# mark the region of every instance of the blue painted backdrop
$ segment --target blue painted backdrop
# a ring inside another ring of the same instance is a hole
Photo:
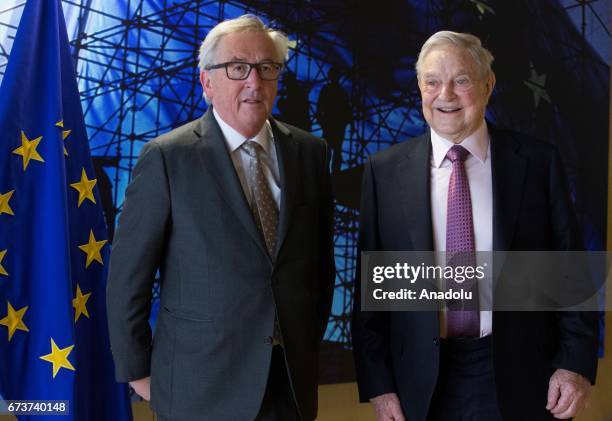
[[[368,2],[310,0],[296,1],[63,0],[85,117],[110,235],[122,206],[124,191],[142,145],[156,136],[201,115],[206,108],[197,77],[197,48],[209,29],[223,19],[253,12],[288,34],[293,44],[275,115],[327,137],[338,157],[332,175],[337,197],[335,242],[338,273],[333,312],[326,335],[322,381],[348,380],[352,375],[348,321],[351,308],[361,168],[368,155],[423,132],[425,128],[413,64],[423,41],[436,30],[448,29],[475,33],[494,54],[497,83],[487,117],[496,124],[531,134],[559,146],[589,249],[602,250],[605,246],[607,195],[611,1],[596,1],[584,4],[574,0],[505,1],[501,0],[393,0],[381,7]],[[24,0],[3,0],[0,12],[0,74],[4,71]],[[42,78],[46,69],[39,69]]]

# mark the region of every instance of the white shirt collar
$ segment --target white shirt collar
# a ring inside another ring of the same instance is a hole
[[[222,119],[213,107],[213,114],[220,127],[223,134],[226,140],[230,153],[232,153],[242,146],[245,141],[250,140],[254,141],[260,144],[268,155],[271,153],[270,149],[272,145],[272,139],[273,139],[271,126],[268,120],[266,120],[262,128],[257,135],[252,138],[248,139],[234,129]]]
[[[486,162],[488,156],[489,146],[489,135],[486,123],[483,121],[479,128],[461,142],[459,143],[483,164]],[[449,140],[444,138],[439,135],[432,129],[430,129],[431,136],[433,164],[436,168],[440,168],[448,152],[454,143]]]

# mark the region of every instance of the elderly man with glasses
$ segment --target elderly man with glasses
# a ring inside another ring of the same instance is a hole
[[[180,127],[144,145],[128,189],[112,252],[108,293],[109,326],[117,379],[129,382],[163,420],[314,420],[317,408],[318,345],[324,333],[330,309],[335,274],[332,243],[332,203],[329,174],[329,153],[325,142],[299,129],[276,121],[270,116],[277,93],[277,84],[288,49],[286,35],[265,26],[257,17],[247,15],[220,23],[209,32],[199,51],[200,79],[209,108],[203,117]],[[149,325],[151,289],[157,271],[161,282],[160,307],[153,336]]]

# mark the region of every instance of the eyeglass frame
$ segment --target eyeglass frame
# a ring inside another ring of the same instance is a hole
[[[281,63],[270,61],[266,61],[257,63],[253,63],[241,61],[230,61],[207,66],[205,69],[208,70],[213,70],[223,68],[225,68],[227,78],[231,80],[246,80],[250,75],[251,71],[255,68],[260,79],[267,81],[275,81],[279,79],[283,69],[284,65]],[[228,69],[229,64],[243,64],[249,66],[249,69],[244,78],[234,78],[230,77]],[[275,65],[279,67],[279,71],[278,76],[274,79],[266,79],[262,77],[259,67],[264,64]]]

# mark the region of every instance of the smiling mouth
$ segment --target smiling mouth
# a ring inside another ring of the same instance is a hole
[[[440,112],[445,114],[449,114],[457,112],[461,110],[461,108],[447,107],[439,107],[435,109]]]
[[[260,104],[262,102],[261,100],[253,99],[245,99],[241,102],[248,104]]]

